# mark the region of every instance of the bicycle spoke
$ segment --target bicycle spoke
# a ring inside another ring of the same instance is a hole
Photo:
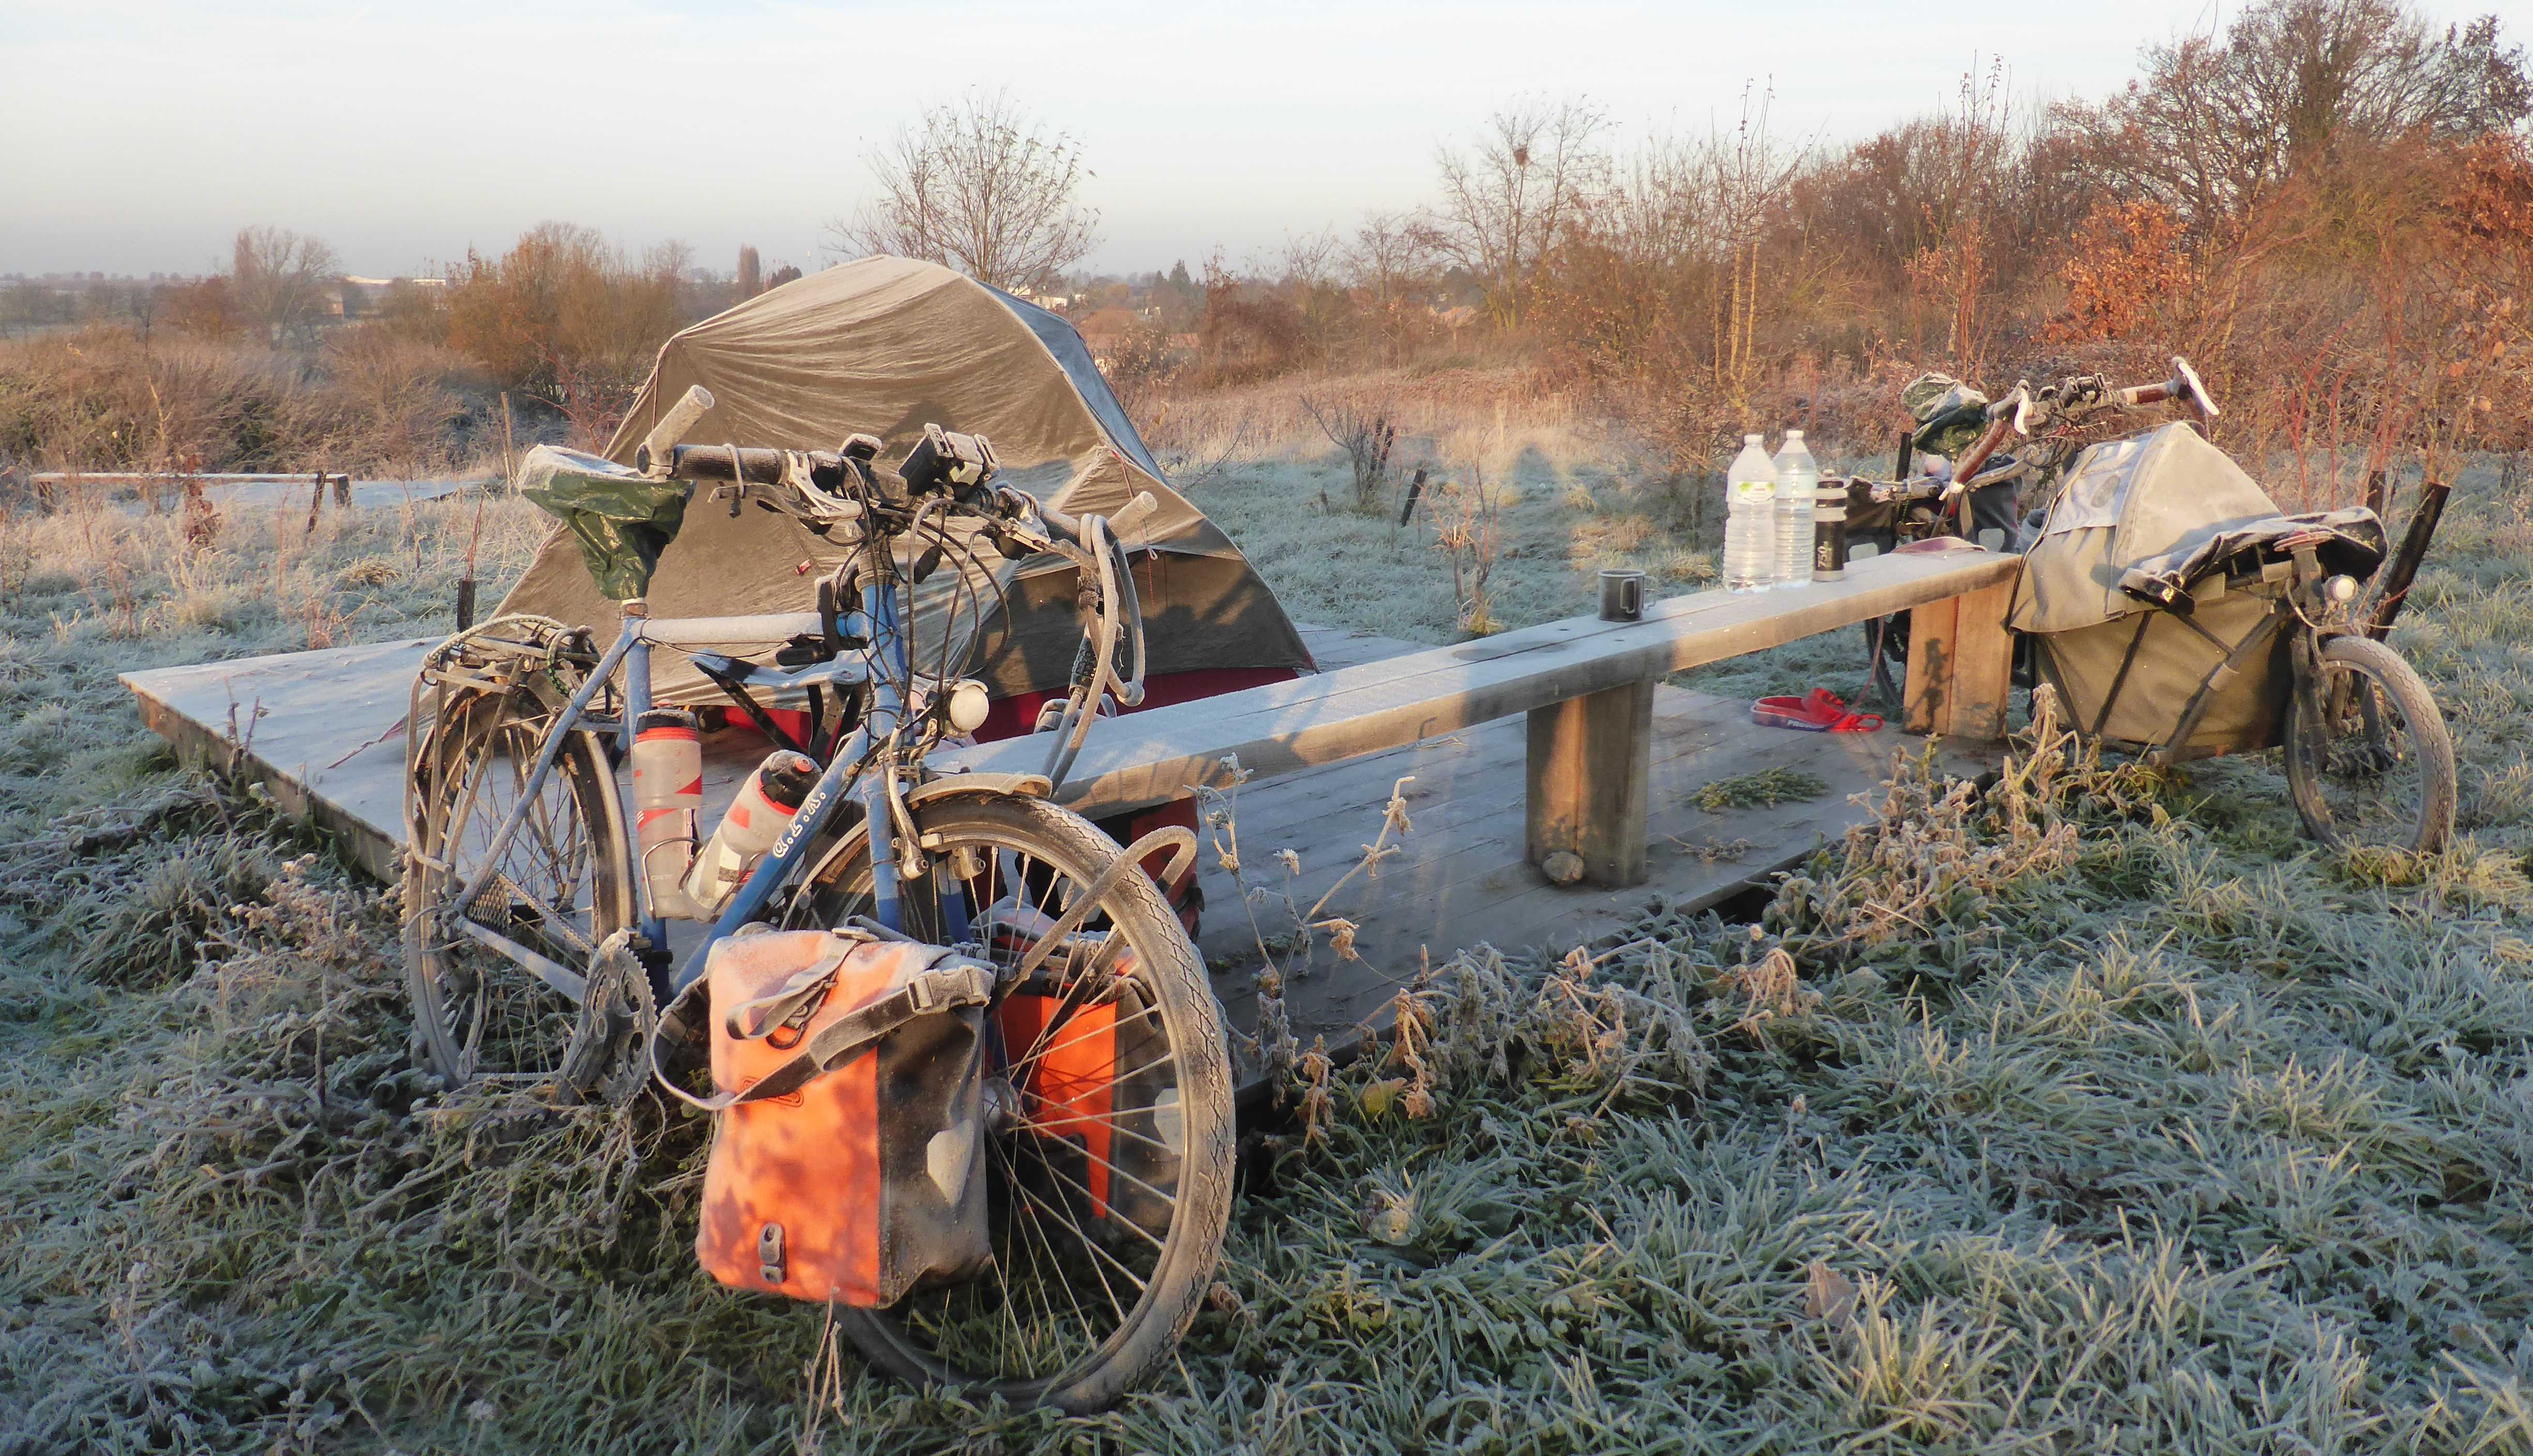
[[[1036,1252],[1032,1251],[1031,1257],[1033,1269],[1042,1269],[1061,1285],[1080,1324],[1086,1328],[1090,1327],[1090,1316],[1082,1308],[1073,1288],[1073,1281],[1064,1276],[1062,1262],[1044,1229],[1040,1228],[1033,1212],[1026,1221],[1027,1229],[1036,1236],[1038,1248],[1045,1251],[1046,1263],[1040,1266]],[[1126,1317],[1126,1311],[1103,1276],[1098,1276],[1121,1324]],[[1017,1185],[1020,1176],[1008,1152],[998,1147],[997,1152],[1002,1159],[1009,1178]],[[1039,1287],[1035,1291],[1047,1312],[1049,1326],[1054,1323],[1052,1307],[1044,1301],[1043,1279],[1031,1281]],[[1094,1262],[1091,1266],[1094,1276],[1099,1274]]]
[[[1220,1234],[1185,1221],[1210,1217],[1183,1178],[1225,1154],[1216,1125],[1175,1147],[1158,1136],[1175,1118],[1219,1116],[1182,1102],[1191,1049],[1175,1040],[1184,1009],[1156,982],[1119,974],[1119,966],[1186,956],[1146,937],[1178,933],[1177,924],[1147,924],[1156,913],[1135,880],[1110,875],[1094,840],[1060,858],[1031,844],[1026,817],[977,816],[964,833],[942,832],[931,852],[968,854],[973,874],[931,879],[932,893],[909,896],[907,930],[937,937],[957,895],[966,897],[974,940],[1007,979],[1026,961],[1034,974],[998,994],[986,1023],[1005,1027],[1012,1044],[998,1048],[993,1076],[1009,1078],[1020,1098],[1018,1122],[991,1136],[993,1273],[969,1285],[922,1290],[875,1317],[863,1339],[893,1369],[950,1369],[971,1380],[1028,1388],[1029,1398],[1083,1378],[1106,1360],[1149,1360],[1156,1296],[1190,1276],[1176,1261],[1208,1255]],[[869,865],[851,855],[785,903],[790,925],[832,924],[870,910]],[[1030,1084],[1070,1061],[1081,1086],[1069,1096]],[[1136,1215],[1092,1193],[1110,1189]],[[1129,1002],[1119,991],[1130,984],[1144,993]]]
[[[1023,1055],[1015,1060],[1015,1065],[1031,1064],[1045,1054],[1044,1041],[1085,1003],[1073,999],[1078,992],[1089,989],[1094,982],[1090,974],[1086,974],[1077,981],[1069,984],[1059,980],[1057,991],[1058,1008],[1050,1015],[1038,1037]],[[1111,931],[1111,946],[1123,939]],[[1107,948],[1103,947],[1103,965],[1107,957]]]
[[[1132,1283],[1139,1293],[1148,1289],[1147,1283],[1096,1242],[1081,1234],[1078,1223],[1069,1216],[1047,1204],[1032,1191],[1016,1182],[1015,1187],[1036,1206],[1046,1209],[1050,1216],[1063,1219],[1067,1226],[1074,1229],[1076,1241],[1087,1251],[1101,1258],[1106,1259],[1119,1275]],[[1127,1227],[1133,1228],[1157,1249],[1163,1247],[1161,1241],[1130,1222]],[[1045,1163],[1041,1157],[1040,1165],[1059,1177],[1065,1176]],[[1086,1197],[1089,1191],[1083,1188]]]
[[[1087,1147],[1076,1148],[1088,1161],[1096,1163],[1106,1168],[1115,1176],[1123,1178],[1174,1207],[1179,1200],[1175,1193],[1162,1191],[1110,1160],[1089,1151]]]
[[[1106,1201],[1098,1196],[1085,1184],[1075,1179],[1040,1153],[1036,1155],[1039,1164],[1052,1176],[1063,1181],[1081,1194],[1095,1206]],[[1164,1241],[1131,1220],[1120,1220],[1124,1227],[1137,1234],[1152,1245],[1156,1251],[1165,1251],[1166,1246]],[[1096,1247],[1087,1241],[1085,1247]]]
[[[519,711],[524,694],[505,697],[485,697],[440,719],[441,734],[422,828],[441,867],[421,883],[429,892],[415,911],[425,922],[415,933],[416,990],[434,1003],[428,1036],[443,1071],[453,1077],[551,1076],[569,1036],[572,1014],[568,998],[498,946],[480,945],[444,920],[434,923],[431,904],[444,908],[466,884],[482,882],[464,919],[568,969],[587,960],[610,927],[596,868],[599,850],[583,808],[588,768],[580,759],[560,759],[533,796],[527,791],[552,713]],[[496,840],[514,813],[517,821],[496,854]]]

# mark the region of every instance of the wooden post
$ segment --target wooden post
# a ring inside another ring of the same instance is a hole
[[[1957,610],[1947,733],[1967,737],[1991,740],[2004,736],[2011,680],[2013,642],[2005,621],[2019,578],[2010,578],[1956,599]]]
[[[1579,878],[1601,887],[1621,888],[1642,884],[1648,879],[1647,817],[1655,680],[1640,680],[1536,709],[1528,713],[1526,858],[1547,871],[1551,855],[1571,854],[1580,861]]]
[[[1963,596],[1913,609],[1903,722],[1905,731],[1990,739],[2004,736],[2010,688],[2013,642],[2005,621],[2020,578],[2011,577]]]

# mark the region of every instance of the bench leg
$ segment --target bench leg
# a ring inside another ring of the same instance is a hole
[[[2011,683],[2013,640],[2005,622],[2017,583],[2012,578],[1958,598],[1950,697],[1950,733],[1970,738],[1992,739],[2004,737]]]
[[[1647,823],[1652,715],[1656,682],[1647,679],[1551,705],[1528,713],[1526,855],[1556,879],[1555,868],[1573,869],[1571,860],[1550,867],[1550,856],[1568,853],[1580,860],[1579,878],[1601,887],[1621,888],[1642,884],[1648,879]]]
[[[1903,723],[1905,731],[1989,739],[2004,736],[2010,688],[2012,637],[2005,620],[2016,587],[2012,579],[1965,595],[1913,609]]]

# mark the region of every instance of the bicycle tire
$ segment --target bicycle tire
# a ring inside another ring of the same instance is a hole
[[[2441,848],[2453,828],[2457,794],[2455,760],[2449,731],[2426,682],[2394,650],[2363,635],[2339,635],[2327,642],[2317,655],[2327,676],[2335,669],[2353,679],[2352,686],[2372,686],[2399,713],[2418,765],[2420,782],[2406,841],[2388,845],[2426,854]],[[2302,693],[2289,695],[2285,736],[2285,761],[2291,795],[2300,817],[2315,839],[2341,849],[2377,843],[2330,806],[2332,779],[2354,783],[2356,776],[2332,773],[2333,746],[2347,736],[2308,722]],[[2333,697],[2330,682],[2316,684],[2317,697]],[[2380,729],[2364,728],[2371,737],[2380,737]],[[2364,698],[2351,704],[2363,713]],[[2381,753],[2384,745],[2377,741],[2369,746]]]
[[[579,1003],[500,953],[454,932],[435,933],[440,907],[482,860],[468,855],[468,835],[490,836],[507,808],[498,779],[506,776],[515,791],[547,727],[568,702],[560,686],[538,673],[504,692],[472,692],[445,709],[417,748],[401,931],[405,985],[423,1057],[452,1089],[483,1077],[541,1081],[559,1075]],[[560,912],[550,918],[499,885],[486,891],[467,917],[579,972],[606,937],[630,923],[634,913],[619,803],[612,771],[594,735],[574,732],[562,746],[540,799],[553,811],[533,834],[525,826],[503,856],[504,866],[520,866],[522,853],[543,847],[554,870],[568,872],[568,898],[540,883]]]
[[[1155,999],[1174,1073],[1180,1141],[1168,1226],[1132,1310],[1118,1307],[1118,1325],[1059,1369],[1016,1372],[974,1369],[910,1331],[922,1320],[950,1324],[948,1309],[964,1297],[955,1290],[918,1292],[890,1310],[836,1310],[838,1323],[873,1368],[911,1384],[991,1394],[1017,1405],[1047,1405],[1077,1414],[1104,1408],[1137,1383],[1173,1350],[1209,1288],[1228,1224],[1234,1158],[1233,1084],[1220,1014],[1197,951],[1162,894],[1148,876],[1131,868],[1116,877],[1095,909],[1138,958],[1134,976]],[[1086,819],[1038,799],[999,794],[942,798],[915,810],[919,830],[945,856],[991,846],[1033,854],[1062,881],[1085,887],[1104,875],[1123,850]],[[1031,1308],[1017,1282],[1014,1223],[1038,1228],[1047,1259],[1029,1254],[1033,1272],[1060,1261],[1036,1204],[1016,1194],[1033,1139],[1027,1121],[1010,1136],[1021,1145],[994,1160],[998,1218],[996,1273],[1005,1310]],[[856,824],[824,860],[785,917],[792,925],[832,924],[867,909],[868,857],[863,830]],[[923,895],[905,898],[910,932],[936,942],[943,937]],[[1061,1322],[1055,1300],[1038,1290],[1049,1326]],[[1113,1286],[1095,1258],[1085,1259],[1116,1305]],[[1012,987],[997,990],[996,1017]],[[1118,1239],[1130,1257],[1144,1247]]]

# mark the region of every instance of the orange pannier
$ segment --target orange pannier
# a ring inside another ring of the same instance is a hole
[[[886,1307],[917,1287],[972,1278],[991,1261],[982,1142],[983,1012],[995,987],[992,967],[937,947],[826,930],[735,935],[713,947],[703,975],[664,1017],[655,1051],[683,1042],[700,987],[709,997],[712,1098],[691,1096],[664,1067],[660,1080],[683,1100],[718,1113],[695,1250],[704,1268],[725,1285],[862,1308]]]
[[[995,1020],[1007,1064],[1016,1069],[1025,1130],[1034,1136],[1051,1178],[1050,1192],[1094,1220],[1132,1221],[1156,1236],[1166,1236],[1184,1142],[1176,1074],[1156,1002],[1136,978],[1134,953],[1124,950],[1113,960],[1111,983],[1091,995],[1012,993],[995,1008]],[[1050,992],[1066,985],[1067,976],[1061,967],[1049,972]]]

